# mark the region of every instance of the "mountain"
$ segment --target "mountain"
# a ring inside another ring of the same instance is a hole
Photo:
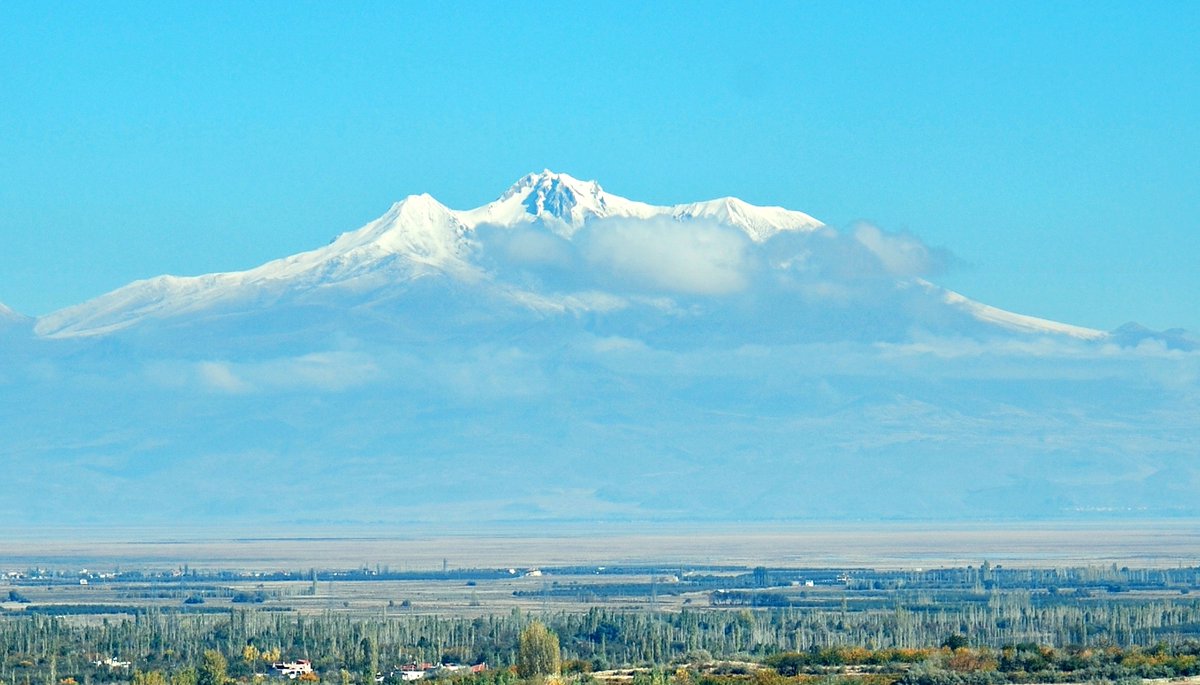
[[[247,271],[188,277],[163,276],[131,284],[95,299],[42,317],[36,324],[37,334],[51,338],[104,335],[149,321],[236,311],[258,311],[285,303],[328,301],[332,290],[350,296],[370,291],[403,289],[423,278],[438,277],[477,288],[480,296],[522,305],[538,311],[581,312],[630,307],[628,287],[656,296],[739,291],[750,276],[792,281],[793,288],[783,293],[775,286],[768,295],[805,298],[805,288],[831,287],[859,291],[874,323],[895,314],[887,308],[941,310],[936,317],[927,312],[917,325],[956,326],[958,331],[1000,329],[1016,332],[1102,338],[1101,332],[1006,312],[973,301],[919,279],[894,277],[872,248],[833,231],[806,214],[777,207],[758,207],[734,198],[667,206],[652,206],[607,193],[595,182],[547,171],[522,177],[495,201],[473,210],[452,211],[427,195],[409,196],[367,226],[342,234],[325,247],[267,263]],[[886,336],[901,335],[915,323],[903,313]],[[801,259],[833,261],[833,274],[828,264],[803,265]],[[773,301],[771,305],[797,311],[794,305]],[[813,316],[806,316],[803,328],[812,331]],[[598,289],[610,295],[596,301]]]
[[[9,315],[20,335],[0,336],[0,450],[7,486],[0,512],[13,526],[115,525],[135,520],[151,525],[230,526],[291,533],[311,526],[510,525],[528,528],[555,522],[661,522],[843,520],[977,520],[1199,515],[1194,493],[1200,486],[1200,354],[1190,333],[1127,326],[1110,333],[997,309],[934,284],[943,257],[911,236],[865,227],[839,231],[801,212],[725,199],[658,207],[609,194],[596,183],[546,171],[521,178],[493,202],[471,210],[451,210],[427,195],[409,195],[376,220],[321,247],[240,272],[149,278],[23,324]]]

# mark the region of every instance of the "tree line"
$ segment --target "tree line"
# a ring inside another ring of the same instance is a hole
[[[820,654],[829,649],[900,650],[918,650],[941,646],[948,636],[961,635],[966,644],[947,647],[998,650],[1029,643],[1055,649],[1129,650],[1163,645],[1169,651],[1192,644],[1200,632],[1200,603],[1193,599],[1091,600],[1067,605],[1038,603],[1026,594],[1010,592],[979,602],[951,605],[898,598],[892,607],[856,608],[850,601],[833,608],[689,609],[678,612],[622,611],[594,608],[580,613],[546,612],[534,616],[518,611],[474,618],[412,615],[360,616],[342,613],[311,615],[240,608],[219,613],[168,613],[152,610],[125,618],[13,615],[0,618],[0,684],[61,685],[70,677],[77,683],[133,680],[133,670],[162,680],[136,685],[211,685],[200,678],[210,653],[223,657],[228,678],[243,679],[266,670],[271,660],[309,658],[323,680],[368,682],[368,674],[385,673],[396,665],[411,662],[489,663],[493,679],[510,667],[529,672],[521,661],[523,633],[536,624],[545,626],[544,643],[553,635],[560,658],[578,672],[622,666],[652,667],[717,659],[763,661],[779,654]],[[97,663],[107,658],[132,661],[130,672]]]

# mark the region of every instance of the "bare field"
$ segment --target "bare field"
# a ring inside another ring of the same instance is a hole
[[[518,577],[474,582],[439,580],[318,581],[314,595],[309,581],[208,581],[184,586],[162,583],[108,583],[87,585],[7,586],[0,580],[0,588],[15,587],[32,602],[42,606],[94,605],[120,607],[178,609],[184,597],[214,588],[224,591],[224,596],[207,598],[202,606],[208,610],[252,607],[262,610],[284,610],[303,614],[346,613],[358,615],[395,616],[399,615],[484,616],[513,610],[532,611],[548,608],[570,611],[584,611],[593,607],[636,610],[647,607],[652,601],[646,596],[594,595],[586,592],[588,582],[613,582],[612,576],[602,580],[586,575],[558,575],[541,578]],[[662,610],[680,609],[692,599],[708,604],[702,592],[693,597],[664,594],[653,601],[654,608]],[[561,583],[580,588],[579,594],[567,597],[544,597],[542,590]],[[264,592],[268,597],[262,604],[236,604],[229,597],[236,592],[253,593]],[[650,576],[629,574],[619,578],[624,582],[649,582]],[[12,603],[0,603],[4,609],[19,611],[23,607]]]
[[[1142,567],[1168,567],[1200,564],[1200,523],[1191,520],[1078,524],[914,525],[910,524],[718,527],[703,529],[580,527],[545,534],[445,532],[311,536],[247,537],[226,531],[223,535],[155,530],[56,531],[43,535],[35,531],[0,532],[0,570],[39,566],[109,568],[124,566],[171,568],[185,564],[198,569],[275,570],[327,569],[386,566],[394,570],[434,570],[446,563],[452,568],[530,567],[598,564],[719,565],[794,567],[863,567],[904,569],[976,564],[984,560],[1011,566],[1070,566],[1112,564]]]

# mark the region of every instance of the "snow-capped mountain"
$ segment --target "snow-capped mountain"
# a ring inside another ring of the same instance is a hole
[[[424,278],[444,279],[491,297],[539,311],[580,312],[629,308],[652,300],[660,311],[666,297],[676,300],[690,293],[729,293],[746,289],[751,281],[768,276],[810,294],[861,289],[861,276],[823,262],[841,258],[829,250],[830,241],[842,240],[841,254],[848,249],[863,253],[865,248],[804,213],[777,207],[760,207],[732,198],[657,207],[605,192],[598,183],[547,170],[521,178],[495,201],[471,210],[452,211],[428,195],[407,196],[370,224],[339,236],[328,245],[242,271],[188,277],[162,276],[133,283],[84,303],[54,312],[37,320],[36,333],[51,338],[105,335],[147,322],[181,318],[201,313],[251,311],[318,298],[329,304],[340,292],[359,298],[385,288],[390,296]],[[897,289],[921,285],[904,297],[927,297],[948,316],[990,330],[1099,339],[1106,333],[1007,312],[971,300],[918,279],[892,278]],[[493,268],[497,259],[508,259],[506,231],[532,231],[520,248],[528,254],[530,245],[560,261],[559,272],[548,274],[539,264],[519,263],[516,276]],[[956,323],[893,320],[892,327],[898,331],[920,326]],[[894,294],[886,292],[862,299],[865,306],[879,308]],[[640,300],[620,291],[628,285],[639,289]],[[780,241],[787,235],[799,244],[784,245]],[[861,263],[878,263],[865,252]],[[838,297],[829,296],[835,306],[845,306]],[[797,322],[797,330],[813,327]]]
[[[669,206],[648,205],[607,193],[597,184],[547,172],[525,176],[492,203],[467,211],[450,210],[428,195],[407,196],[379,218],[316,249],[238,272],[151,278],[40,318],[35,324],[0,306],[0,454],[7,486],[0,513],[11,526],[113,524],[224,525],[257,530],[344,521],[355,525],[524,521],[763,521],[825,519],[1000,519],[1085,516],[1097,511],[1168,517],[1200,515],[1194,492],[1200,487],[1200,342],[1185,332],[1126,326],[1110,334],[994,308],[932,283],[936,256],[916,239],[875,230],[838,231],[801,212],[725,199]]]

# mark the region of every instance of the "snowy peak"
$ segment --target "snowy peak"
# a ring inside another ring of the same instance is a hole
[[[409,274],[433,271],[455,270],[461,267],[469,242],[466,236],[468,229],[450,210],[427,194],[410,196],[394,204],[379,218],[358,229],[341,234],[325,247],[269,262],[248,271],[217,275],[233,282],[245,284],[293,282],[307,286],[328,285],[362,277],[384,267],[394,275],[397,271]]]
[[[518,180],[495,201],[479,208],[458,213],[459,218],[470,227],[486,224],[510,227],[539,221],[556,233],[568,238],[582,228],[587,221],[594,218],[622,217],[647,218],[663,213],[663,209],[606,193],[596,181],[583,181],[566,174],[545,170],[540,173],[531,173]]]
[[[397,254],[428,264],[439,265],[455,261],[461,256],[466,243],[467,227],[446,207],[427,194],[410,196],[392,205],[385,214],[360,229],[339,235],[328,247],[305,254],[319,261],[342,258],[357,254],[364,256],[380,256],[384,254]]]
[[[755,242],[762,242],[781,232],[788,231],[811,231],[823,227],[823,223],[804,213],[775,206],[757,206],[733,197],[726,197],[708,201],[679,205],[672,208],[672,216],[680,220],[689,220],[700,219],[735,226],[741,229]]]
[[[578,206],[583,211],[604,212],[606,203],[603,191],[599,184],[594,181],[584,182],[565,174],[558,174],[546,170],[539,174],[530,174],[522,178],[503,195],[501,199],[517,196],[523,197],[522,203],[529,214],[536,215],[548,214],[564,220],[571,218]]]

